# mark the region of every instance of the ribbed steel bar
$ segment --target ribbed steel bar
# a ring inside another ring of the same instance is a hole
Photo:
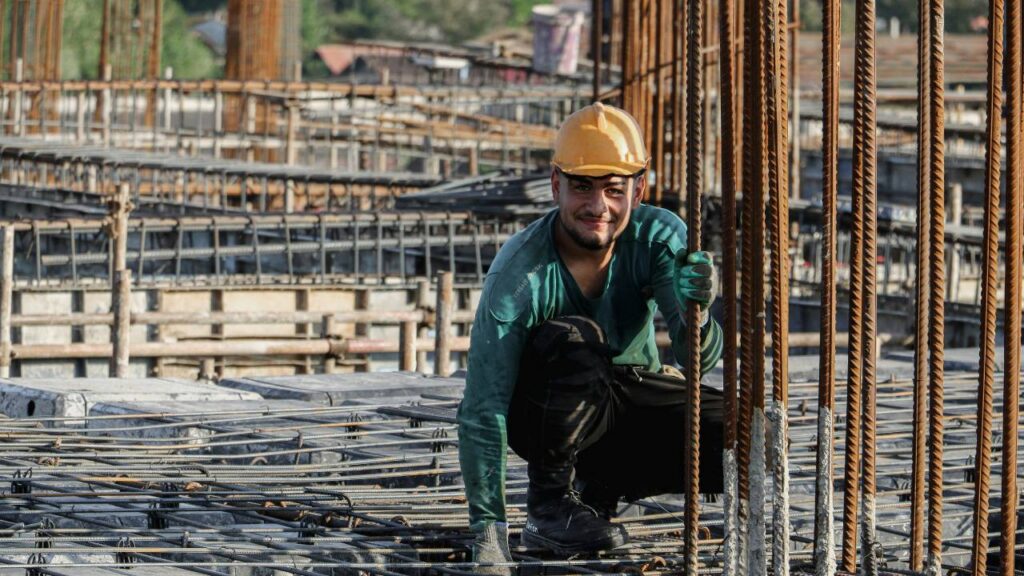
[[[757,363],[764,350],[764,336],[760,328],[762,320],[757,316],[760,309],[756,304],[756,283],[761,274],[759,251],[764,249],[755,238],[758,223],[761,217],[758,200],[762,183],[760,162],[761,136],[760,126],[761,100],[758,81],[759,77],[760,45],[758,41],[758,0],[742,0],[743,12],[742,28],[743,46],[749,49],[749,53],[744,52],[742,60],[742,126],[742,197],[740,262],[739,373],[739,410],[736,426],[736,482],[738,502],[736,516],[739,526],[739,544],[737,552],[737,573],[745,575],[751,572],[751,538],[750,519],[753,502],[751,498],[751,454],[753,450],[753,434],[755,380],[764,377]]]
[[[914,380],[913,396],[914,400],[911,488],[910,568],[915,571],[923,570],[924,559],[925,499],[925,482],[927,397],[926,390],[928,341],[929,283],[930,222],[926,215],[930,205],[930,176],[928,146],[930,139],[930,111],[927,98],[927,90],[930,76],[927,53],[927,43],[930,27],[927,11],[927,2],[920,0],[918,4],[919,30],[917,40],[918,51],[917,100],[917,227],[915,299]]]
[[[761,66],[760,17],[760,0],[744,0],[743,42],[746,48],[743,59],[743,112],[742,183],[743,187],[741,285],[740,411],[737,432],[737,453],[740,538],[740,548],[738,556],[738,574],[755,574],[753,549],[757,543],[752,524],[755,510],[764,506],[763,497],[760,502],[754,501],[752,458],[755,448],[754,443],[755,397],[760,393],[763,411],[763,319],[758,299],[763,300],[763,257],[762,206],[763,182],[761,156],[762,94],[759,70]]]
[[[986,127],[988,135],[985,171],[986,194],[985,198],[984,267],[982,281],[982,320],[980,350],[975,474],[974,513],[971,564],[973,576],[985,576],[989,544],[989,504],[992,442],[992,427],[996,341],[1000,202],[1001,146],[1003,19],[1003,0],[989,0],[988,64],[987,70],[988,88]]]
[[[815,498],[814,553],[816,576],[833,576],[836,569],[833,500],[835,410],[836,312],[837,222],[838,189],[840,44],[841,0],[825,0],[823,10],[823,177],[822,200],[823,219],[821,309],[821,340],[819,352],[818,421]]]
[[[759,575],[767,573],[766,495],[767,485],[767,437],[764,340],[765,326],[765,289],[764,285],[765,255],[765,195],[769,188],[768,166],[771,143],[769,136],[769,123],[776,120],[767,111],[767,93],[769,89],[767,40],[772,24],[768,7],[773,0],[757,0],[756,7],[750,14],[756,19],[755,29],[757,49],[755,81],[757,118],[747,129],[757,132],[758,144],[751,152],[755,155],[757,168],[751,184],[752,204],[753,289],[750,296],[754,320],[752,337],[755,344],[752,371],[752,397],[750,479],[749,573]]]
[[[1000,574],[1006,576],[1015,574],[1017,531],[1017,508],[1019,501],[1017,479],[1020,375],[1021,283],[1022,179],[1021,165],[1023,144],[1021,114],[1022,82],[1022,20],[1020,0],[1010,0],[1006,8],[1006,28],[1009,32],[1006,45],[1006,72],[1007,124],[1006,128],[1007,158],[1005,231],[1004,346],[1003,432],[1002,439]]]
[[[665,108],[667,85],[665,81],[664,67],[670,60],[671,56],[665,53],[664,45],[666,36],[663,32],[665,28],[666,16],[665,9],[666,5],[664,0],[653,0],[654,17],[652,19],[653,34],[651,39],[653,43],[654,73],[654,98],[649,115],[652,119],[650,125],[652,145],[651,149],[652,159],[651,167],[658,176],[655,186],[653,195],[649,193],[656,205],[661,205],[667,179],[663,171],[665,156],[664,152],[665,134],[668,127],[665,121]]]
[[[591,30],[592,34],[591,43],[591,57],[593,62],[592,95],[592,99],[595,103],[601,101],[601,93],[602,81],[604,22],[603,11],[606,0],[593,0],[591,10],[592,17],[591,22]]]
[[[874,0],[858,0],[856,7],[855,84],[855,99],[860,102],[861,118],[861,146],[854,148],[853,155],[861,157],[853,163],[859,167],[860,182],[854,172],[853,195],[863,197],[864,236],[863,241],[863,384],[863,408],[862,425],[863,433],[862,478],[863,495],[862,506],[862,571],[867,576],[877,576],[880,548],[876,535],[876,404],[877,400],[876,365],[876,310],[877,220],[875,78],[875,34],[876,20]]]
[[[736,207],[738,147],[735,117],[736,105],[734,50],[734,29],[733,0],[719,0],[720,69],[719,74],[722,156],[722,244],[723,248],[722,269],[724,320],[723,326],[725,337],[723,356],[724,414],[724,441],[723,462],[725,489],[723,500],[724,514],[723,575],[730,576],[738,575],[737,556],[739,552],[738,499],[736,447],[738,407],[737,358],[736,340],[737,328],[737,282]]]
[[[687,106],[693,116],[687,123],[687,140],[690,144],[687,149],[687,249],[689,253],[700,251],[702,245],[701,200],[704,178],[703,170],[704,148],[696,143],[703,143],[703,127],[704,71],[702,54],[704,23],[704,0],[688,0],[686,41],[688,58],[686,82]],[[685,568],[687,576],[698,576],[698,540],[700,505],[700,430],[701,330],[701,307],[693,302],[686,311],[688,360],[685,373],[688,386],[688,406],[686,422],[687,450],[685,462],[685,539],[684,555],[687,559]]]
[[[928,216],[930,220],[930,243],[929,362],[929,403],[928,434],[929,454],[928,477],[928,526],[926,570],[933,576],[941,574],[943,494],[943,419],[945,320],[945,250],[944,235],[945,219],[944,66],[943,43],[943,20],[944,8],[942,0],[927,0],[929,25],[928,46],[928,61],[929,69],[928,98],[930,130],[930,140],[928,144],[931,200]],[[1014,346],[1008,340],[1007,347]]]
[[[862,187],[853,189],[850,230],[849,330],[847,392],[847,415],[844,470],[844,484],[841,571],[854,572],[857,564],[857,537],[862,447],[862,385],[864,344],[863,340],[864,298],[864,191]],[[858,98],[854,102],[853,149],[858,151],[864,144],[864,98]],[[853,158],[853,182],[863,182],[863,154],[855,154]]]
[[[788,0],[769,0],[765,5],[764,17],[766,24],[765,44],[766,66],[769,72],[765,89],[768,121],[768,140],[767,144],[770,245],[771,338],[772,346],[772,402],[767,411],[772,427],[771,445],[774,456],[772,466],[773,487],[772,504],[772,575],[783,576],[789,575],[790,520],[789,515],[788,425],[787,413],[789,396],[789,311],[788,307],[789,293],[789,186],[788,81]]]

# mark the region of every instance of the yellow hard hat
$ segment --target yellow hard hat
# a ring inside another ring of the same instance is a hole
[[[649,159],[639,125],[631,115],[622,109],[600,103],[596,103],[585,107],[569,116],[562,125],[556,137],[553,165],[567,174],[594,177],[613,175],[629,176],[644,170],[647,166]]]

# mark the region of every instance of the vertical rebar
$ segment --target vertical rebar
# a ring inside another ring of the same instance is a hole
[[[601,78],[602,60],[603,30],[603,12],[604,0],[593,0],[592,5],[592,19],[591,24],[592,32],[591,47],[593,67],[593,102],[599,102],[601,97],[601,86],[602,82]]]
[[[815,502],[815,531],[814,552],[816,576],[834,576],[836,568],[834,533],[833,490],[835,383],[836,281],[835,274],[837,263],[837,211],[838,189],[840,45],[841,0],[825,0],[823,12],[823,161],[823,226],[821,308],[821,337],[819,363],[818,416],[818,435]]]
[[[152,30],[147,65],[146,77],[152,79],[158,78],[161,68],[162,35],[163,15],[163,0],[151,0],[153,5],[153,13]]]
[[[743,42],[746,48],[743,59],[743,111],[742,180],[743,192],[741,261],[740,368],[740,405],[737,427],[737,480],[739,504],[737,513],[740,526],[740,549],[738,555],[738,574],[749,574],[751,570],[752,530],[750,520],[752,509],[764,506],[764,502],[754,502],[751,492],[751,454],[753,450],[752,433],[756,390],[759,384],[763,387],[763,371],[759,359],[763,350],[763,319],[759,316],[761,308],[757,304],[757,284],[763,281],[760,253],[762,245],[755,237],[761,222],[761,203],[760,198],[762,181],[760,160],[761,134],[759,129],[761,109],[759,75],[761,45],[758,39],[760,13],[758,0],[744,0]]]
[[[876,307],[877,223],[876,150],[875,43],[875,0],[858,0],[856,8],[855,80],[854,97],[859,103],[861,122],[861,145],[853,148],[853,155],[861,158],[853,163],[860,169],[854,172],[854,197],[862,196],[864,229],[863,242],[863,262],[862,379],[862,411],[863,446],[862,463],[862,567],[864,575],[875,576],[878,572],[877,542],[875,533],[876,455]]]
[[[754,321],[751,336],[753,345],[751,433],[749,473],[750,477],[749,540],[749,573],[758,575],[767,574],[766,525],[765,513],[766,489],[766,413],[764,336],[765,332],[764,253],[765,241],[765,193],[769,186],[768,178],[769,122],[775,120],[766,113],[766,93],[768,84],[765,48],[770,19],[766,18],[766,5],[774,0],[757,0],[752,7],[751,16],[755,21],[755,36],[751,43],[757,46],[752,64],[756,67],[754,75],[755,85],[752,96],[755,100],[756,120],[747,127],[757,134],[757,145],[751,149],[757,167],[749,184],[752,196],[751,220],[753,228],[751,237],[753,282],[750,297]]]
[[[1009,38],[1006,46],[1007,156],[1005,237],[1004,342],[1004,378],[1002,456],[1000,571],[1001,576],[1010,576],[1015,573],[1018,490],[1016,476],[1018,439],[1021,326],[1020,300],[1021,296],[1021,149],[1021,48],[1021,0],[1010,0],[1006,14],[1006,21]]]
[[[789,496],[788,457],[786,453],[788,430],[787,414],[788,400],[788,250],[789,246],[788,213],[789,186],[788,177],[788,82],[787,78],[788,0],[770,0],[765,3],[763,13],[766,30],[764,41],[765,67],[768,73],[765,86],[768,136],[767,147],[771,276],[770,281],[771,305],[772,377],[773,401],[768,413],[772,422],[774,460],[773,464],[772,573],[779,576],[786,576],[789,572]]]
[[[925,484],[927,397],[926,390],[928,340],[930,224],[926,216],[930,201],[930,176],[928,146],[930,139],[930,114],[927,97],[930,74],[928,65],[927,44],[930,29],[926,2],[918,1],[918,77],[917,190],[917,236],[916,251],[914,368],[913,385],[913,422],[911,492],[910,569],[921,572],[924,563]]]
[[[691,253],[701,251],[701,197],[703,182],[703,148],[695,144],[703,141],[703,102],[704,96],[702,55],[704,16],[704,0],[688,0],[686,43],[688,56],[686,83],[687,107],[694,116],[687,124],[687,141],[691,144],[687,150],[686,158],[688,175],[687,184],[687,250]],[[701,312],[699,304],[693,303],[686,309],[688,362],[686,368],[686,380],[688,384],[688,406],[686,422],[687,450],[684,476],[686,483],[685,514],[685,540],[684,549],[687,576],[696,576],[698,572],[698,558],[700,443]]]
[[[988,527],[991,460],[991,442],[996,336],[996,323],[1000,204],[1002,82],[1003,0],[989,0],[988,66],[988,82],[986,127],[987,137],[985,174],[986,192],[985,210],[983,290],[977,425],[977,448],[975,454],[975,493],[971,567],[974,576],[985,576],[989,544]]]
[[[722,138],[722,223],[724,332],[725,336],[723,357],[724,415],[724,449],[723,454],[724,486],[724,514],[723,575],[730,576],[737,574],[737,556],[739,551],[738,498],[736,481],[737,391],[737,359],[736,338],[737,328],[736,305],[737,300],[736,277],[736,189],[737,147],[734,114],[735,109],[733,31],[733,19],[732,0],[719,0],[720,69],[719,85]]]
[[[857,549],[857,525],[860,485],[862,439],[861,421],[862,411],[862,382],[864,345],[863,341],[864,295],[864,192],[863,187],[853,189],[850,241],[849,323],[846,442],[844,473],[844,504],[842,534],[842,554],[840,568],[845,572],[852,572],[856,569]],[[864,144],[864,98],[854,98],[853,150],[857,152]],[[853,182],[863,182],[863,155],[855,152],[853,159]]]
[[[928,93],[930,130],[929,157],[931,200],[929,213],[931,242],[930,252],[929,377],[929,446],[927,570],[934,576],[941,572],[943,493],[943,459],[944,350],[945,241],[944,236],[945,213],[944,206],[944,78],[943,45],[943,0],[927,0],[930,30],[928,51],[930,79]]]

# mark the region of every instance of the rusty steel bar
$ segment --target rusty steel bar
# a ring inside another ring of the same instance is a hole
[[[880,550],[875,533],[876,461],[876,357],[877,353],[876,340],[877,191],[876,180],[875,50],[874,41],[876,20],[874,0],[859,0],[856,5],[855,98],[860,101],[861,115],[861,147],[854,146],[853,154],[861,158],[853,163],[860,168],[854,172],[854,196],[862,196],[864,225],[863,250],[863,343],[862,372],[863,384],[862,411],[863,448],[862,459],[862,571],[867,576],[877,576]]]
[[[977,449],[975,453],[975,491],[971,568],[973,576],[985,576],[989,543],[989,499],[990,489],[993,399],[995,363],[999,233],[1000,207],[1002,84],[1003,74],[1002,60],[1003,40],[1003,0],[989,0],[988,68],[988,90],[986,128],[988,136],[986,151],[985,179],[986,187],[984,246],[985,255],[983,276],[982,319],[977,424]]]
[[[592,15],[591,26],[592,30],[591,49],[593,65],[593,92],[592,99],[595,103],[601,101],[601,88],[602,84],[601,75],[602,66],[603,26],[603,14],[604,0],[592,0]]]
[[[687,189],[688,172],[686,168],[687,149],[690,144],[687,139],[688,130],[687,126],[689,122],[687,96],[682,92],[677,100],[677,116],[680,120],[679,125],[675,130],[679,143],[677,147],[677,163],[678,173],[676,179],[676,187],[675,191],[681,204],[683,191]],[[683,86],[687,77],[688,61],[687,57],[688,49],[685,34],[689,5],[687,1],[675,3],[677,7],[678,45],[679,54],[677,58],[680,67],[679,72],[679,82],[676,86]]]
[[[701,64],[704,20],[704,0],[688,0],[686,43],[688,60],[686,82],[687,107],[694,116],[687,123],[687,140],[689,144],[686,157],[688,175],[687,186],[687,249],[690,254],[701,250],[701,197],[703,185],[703,148],[695,144],[703,141],[704,68]],[[688,360],[685,373],[688,386],[688,406],[686,422],[687,449],[684,476],[686,490],[684,518],[685,523],[684,544],[685,568],[687,576],[698,576],[698,540],[700,501],[700,389],[701,369],[701,306],[691,302],[686,311]]]
[[[765,193],[768,188],[768,155],[769,143],[768,124],[770,119],[766,111],[766,93],[768,84],[765,45],[770,23],[766,17],[765,5],[773,0],[758,0],[752,5],[751,16],[755,21],[755,35],[751,46],[756,45],[756,56],[751,63],[755,67],[753,96],[755,100],[756,121],[748,125],[748,129],[757,134],[757,145],[752,148],[756,169],[749,185],[752,198],[751,220],[753,228],[751,237],[753,282],[750,297],[754,321],[752,328],[753,341],[759,347],[753,348],[751,432],[749,473],[750,477],[749,540],[749,573],[757,575],[767,574],[766,525],[765,512],[766,482],[765,359],[763,344],[765,329],[764,257],[765,237]]]
[[[722,150],[722,194],[723,298],[725,339],[723,355],[724,419],[724,442],[723,459],[724,481],[724,519],[723,576],[738,575],[737,557],[739,552],[738,499],[736,479],[737,397],[737,335],[736,234],[737,149],[735,120],[734,53],[732,49],[734,33],[733,0],[719,0],[719,7],[720,61],[719,80]]]
[[[657,176],[654,182],[654,191],[653,198],[655,204],[661,205],[666,180],[663,173],[664,154],[663,149],[665,139],[664,136],[667,128],[664,119],[664,112],[666,85],[664,81],[663,66],[666,61],[663,46],[663,34],[664,4],[663,0],[653,0],[655,13],[652,19],[653,33],[649,40],[653,40],[654,76],[653,82],[654,88],[654,101],[647,116],[652,119],[649,125],[651,132],[652,150],[652,158],[651,167]]]
[[[926,2],[918,1],[918,102],[917,207],[916,300],[914,355],[913,422],[911,492],[910,569],[920,572],[923,568],[925,513],[925,482],[927,398],[926,393],[929,298],[928,281],[929,277],[930,225],[926,216],[930,201],[930,174],[927,144],[930,140],[930,114],[927,97],[927,87],[930,81],[930,74],[927,62],[927,39],[930,30]]]
[[[844,503],[842,533],[842,554],[839,568],[845,572],[854,572],[857,562],[857,526],[860,486],[862,439],[861,419],[862,413],[862,381],[864,345],[863,341],[864,227],[864,200],[863,187],[854,189],[852,196],[852,217],[850,238],[849,325],[846,444],[844,464]],[[854,101],[853,147],[855,151],[863,146],[864,134],[864,98]],[[855,154],[853,158],[853,182],[863,182],[863,155]]]
[[[930,124],[929,159],[931,199],[929,215],[931,241],[930,254],[929,374],[929,408],[928,525],[926,570],[934,576],[941,573],[943,494],[943,461],[944,349],[945,246],[944,237],[945,214],[944,205],[945,164],[944,159],[944,103],[943,0],[927,0],[929,24],[928,48],[930,80],[928,87],[929,120]]]
[[[819,356],[818,433],[816,472],[814,542],[815,576],[834,576],[836,569],[833,502],[834,423],[835,401],[836,309],[837,223],[839,127],[840,32],[841,0],[825,0],[823,12],[823,186],[822,192],[823,214],[823,235],[821,313],[821,340]]]
[[[1006,205],[1005,228],[1004,353],[1003,428],[1002,449],[1000,571],[1001,576],[1011,576],[1015,573],[1018,490],[1016,477],[1018,444],[1021,325],[1021,204],[1022,196],[1021,149],[1022,139],[1021,108],[1022,24],[1020,0],[1010,0],[1006,12],[1006,24],[1010,33],[1006,47],[1007,149]]]
[[[761,204],[760,197],[762,180],[760,159],[761,133],[758,128],[761,123],[760,77],[757,70],[760,65],[759,18],[759,0],[743,0],[744,8],[743,34],[746,51],[743,58],[743,109],[742,182],[743,186],[741,284],[740,408],[737,429],[737,455],[738,517],[740,528],[740,549],[738,555],[738,574],[750,574],[752,569],[752,510],[763,506],[763,502],[754,502],[752,498],[751,465],[753,442],[754,397],[759,386],[763,397],[763,366],[762,362],[763,320],[759,315],[762,308],[756,304],[759,297],[757,285],[763,282],[761,256],[762,244],[757,238],[761,223]]]
[[[789,482],[787,446],[788,432],[787,410],[789,393],[788,380],[788,308],[789,288],[788,275],[789,223],[788,212],[789,189],[788,172],[788,82],[787,78],[788,0],[769,0],[764,3],[763,18],[767,28],[764,40],[765,68],[770,72],[765,86],[768,136],[767,146],[770,244],[771,337],[772,355],[772,402],[766,413],[772,424],[772,442],[774,457],[772,468],[773,484],[772,511],[772,573],[778,576],[788,576],[790,535],[789,518]]]

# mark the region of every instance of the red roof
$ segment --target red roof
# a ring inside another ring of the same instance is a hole
[[[347,69],[359,56],[378,55],[388,55],[401,54],[401,50],[395,48],[349,44],[324,44],[316,49],[316,53],[322,60],[333,75],[339,75]]]

